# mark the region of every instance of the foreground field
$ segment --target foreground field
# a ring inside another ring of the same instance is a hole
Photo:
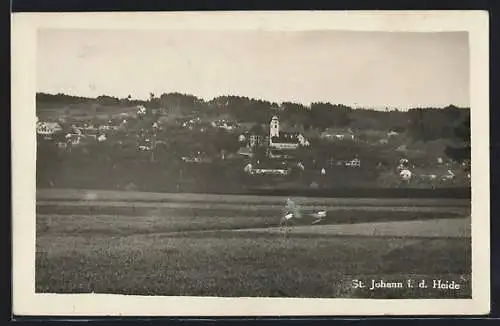
[[[276,230],[278,211],[276,203],[259,204],[255,203],[238,207],[236,199],[232,198],[234,207],[222,208],[211,198],[209,206],[190,209],[183,206],[171,207],[158,207],[158,203],[131,202],[132,210],[124,206],[111,206],[96,202],[75,206],[40,205],[37,217],[36,292],[83,293],[89,292],[146,295],[235,296],[412,298],[470,297],[470,228],[469,209],[465,206],[429,206],[416,202],[414,206],[398,206],[368,205],[356,207],[355,200],[341,209],[331,211],[321,224],[313,226],[307,221],[299,222],[287,237]],[[353,280],[405,281],[410,278],[417,281],[426,280],[431,284],[433,279],[460,282],[461,288],[456,290],[424,289],[363,289],[353,287]],[[329,203],[319,201],[315,205],[334,207]]]

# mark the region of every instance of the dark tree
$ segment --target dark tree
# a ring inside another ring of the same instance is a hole
[[[470,115],[459,124],[453,129],[455,136],[461,141],[463,145],[459,147],[447,146],[445,150],[445,154],[453,160],[458,162],[462,162],[466,160],[470,160],[471,158],[470,130]]]

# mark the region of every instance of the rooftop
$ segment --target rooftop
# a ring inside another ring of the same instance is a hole
[[[273,143],[297,143],[298,141],[298,133],[281,133],[280,131],[279,137],[272,137],[271,139]]]

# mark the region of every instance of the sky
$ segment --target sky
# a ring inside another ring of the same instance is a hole
[[[42,29],[37,34],[37,91],[93,97],[105,95],[146,99],[151,92],[157,95],[168,92],[177,92],[191,94],[208,100],[220,95],[237,95],[277,102],[290,101],[306,104],[319,101],[376,108],[394,107],[401,108],[456,105],[463,107],[469,106],[469,46],[467,32],[425,32],[291,31],[228,30],[224,31],[153,30]]]

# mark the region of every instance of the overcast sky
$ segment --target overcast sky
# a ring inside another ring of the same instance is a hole
[[[170,31],[79,30],[61,29],[57,30],[40,30],[38,36],[37,88],[39,92],[60,93],[93,97],[105,94],[120,97],[147,98],[150,93],[179,92],[192,94],[207,99],[222,95],[239,95],[280,102],[293,101],[308,104],[314,101],[325,101],[350,105],[385,107],[445,106],[449,104],[469,107],[469,53],[467,32],[432,33],[317,31],[292,32],[245,31]]]

